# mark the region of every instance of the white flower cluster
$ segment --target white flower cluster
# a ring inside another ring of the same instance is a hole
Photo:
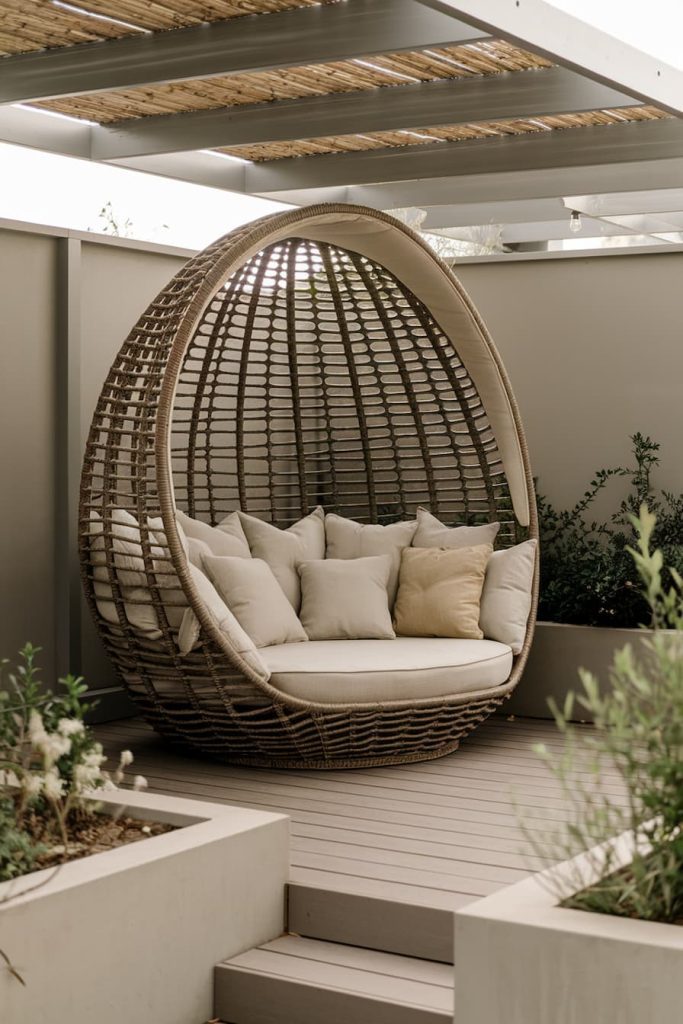
[[[57,731],[48,734],[42,718],[38,710],[32,709],[28,725],[28,738],[33,748],[42,755],[45,769],[49,771],[58,759],[71,752],[72,742],[71,737],[83,732],[84,728],[83,724],[80,720],[63,718],[59,721]]]
[[[133,754],[128,749],[121,752],[118,766],[113,776],[102,768],[107,758],[100,743],[89,744],[72,767],[71,781],[61,776],[57,762],[64,756],[73,752],[73,738],[84,735],[85,727],[81,720],[73,718],[61,718],[55,731],[49,733],[40,713],[34,709],[30,713],[27,731],[27,738],[31,748],[42,760],[42,771],[30,769],[22,772],[20,778],[13,772],[2,773],[0,784],[21,787],[26,798],[32,800],[42,795],[54,805],[66,799],[69,806],[80,804],[96,790],[116,790],[124,778],[124,769],[133,763]],[[137,775],[133,782],[133,788],[138,790],[148,786],[145,778]]]

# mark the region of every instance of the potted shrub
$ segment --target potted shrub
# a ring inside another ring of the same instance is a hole
[[[595,721],[593,729],[571,723],[573,695],[554,713],[564,741],[561,755],[537,748],[561,786],[571,809],[568,822],[556,833],[539,833],[538,818],[527,831],[538,853],[556,858],[569,856],[562,863],[473,905],[456,915],[456,1002],[459,1024],[647,1024],[669,1024],[680,1017],[683,966],[683,581],[674,568],[668,573],[669,585],[664,585],[662,551],[650,552],[655,518],[643,508],[635,559],[652,613],[653,632],[637,651],[628,645],[615,656],[611,688],[601,693],[595,677],[585,672],[579,702]]]
[[[683,571],[683,495],[654,491],[652,475],[659,465],[659,444],[638,433],[631,437],[634,465],[598,470],[585,493],[572,509],[559,511],[540,494],[538,501],[541,553],[541,572],[538,618],[532,650],[520,685],[512,696],[508,706],[510,713],[535,717],[549,717],[547,701],[551,696],[560,704],[574,686],[579,668],[587,668],[600,679],[606,680],[615,652],[627,643],[638,644],[643,637],[641,626],[649,626],[649,609],[640,588],[629,548],[637,542],[631,520],[643,503],[657,516],[653,545],[663,552],[666,564]],[[589,517],[592,507],[614,478],[625,478],[630,491],[607,522],[597,522]]]
[[[284,920],[284,896],[288,867],[288,822],[284,816],[140,792],[146,781],[137,776],[131,792],[118,789],[134,756],[124,750],[114,773],[106,772],[104,752],[85,721],[84,684],[71,676],[63,680],[60,694],[47,693],[38,683],[35,648],[26,645],[19,670],[0,691],[0,1003],[2,1024],[91,1024],[150,1024],[203,1024],[213,1011],[213,969],[216,962],[281,934]]]

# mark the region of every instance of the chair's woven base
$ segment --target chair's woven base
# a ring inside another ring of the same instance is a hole
[[[205,755],[223,763],[253,767],[276,768],[343,769],[375,767],[411,763],[439,758],[456,750],[461,740],[504,703],[512,687],[507,685],[494,692],[465,703],[443,701],[435,705],[355,708],[349,711],[323,711],[278,705],[263,705],[256,715],[253,706],[245,706],[243,715],[235,705],[228,716],[217,708],[203,708],[201,716],[197,715],[196,708],[165,702],[162,714],[138,692],[135,697],[147,721],[162,737],[188,753]]]
[[[221,759],[226,763],[237,766],[257,768],[269,768],[289,770],[325,770],[358,769],[406,764],[438,759],[453,752],[458,749],[461,740],[456,740],[435,751],[416,753],[409,755],[396,755],[392,757],[341,759],[329,761],[303,761],[299,759],[288,761],[272,761],[264,759],[244,758],[235,759],[229,758]]]

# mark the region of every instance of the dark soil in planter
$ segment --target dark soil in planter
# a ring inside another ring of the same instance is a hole
[[[76,816],[70,823],[68,844],[66,851],[60,839],[55,837],[52,823],[36,812],[27,817],[24,824],[36,842],[48,848],[38,857],[33,870],[38,870],[106,851],[173,831],[178,826],[152,821],[141,820],[124,815],[115,818],[103,813]]]

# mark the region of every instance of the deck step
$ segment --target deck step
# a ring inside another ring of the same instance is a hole
[[[430,891],[407,892],[405,887],[375,883],[366,894],[334,888],[329,881],[319,886],[290,881],[288,888],[288,927],[290,932],[303,936],[449,964],[453,964],[454,912],[472,901],[472,895],[438,892],[432,900]]]
[[[218,965],[215,970],[215,1014],[222,1021],[234,1024],[378,1024],[451,1024],[453,1017],[453,969],[448,965],[334,943],[287,935]]]

